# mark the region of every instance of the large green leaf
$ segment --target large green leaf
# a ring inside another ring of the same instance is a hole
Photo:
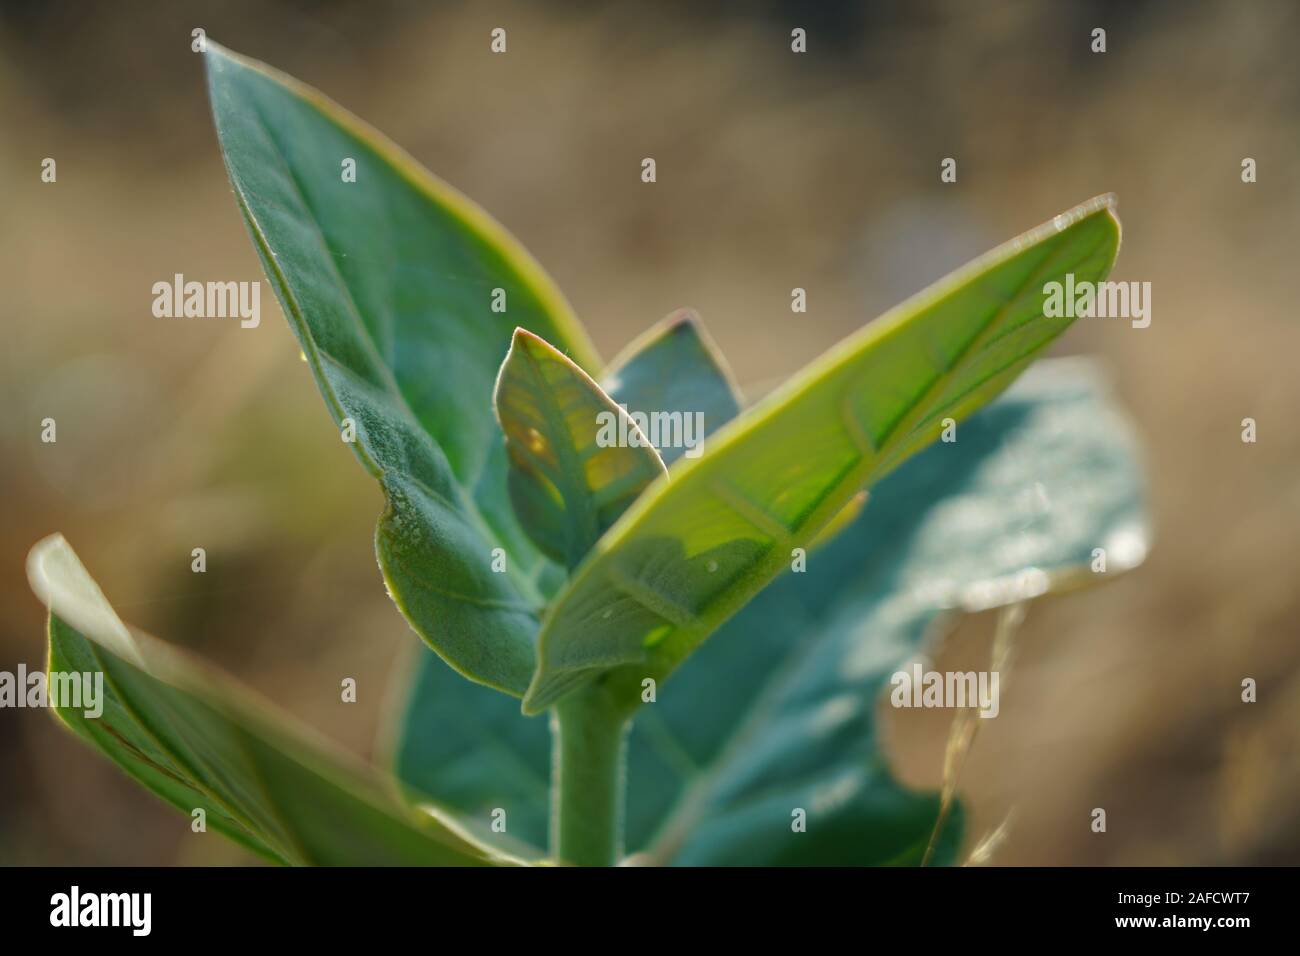
[[[520,695],[532,673],[542,559],[519,528],[506,495],[506,457],[491,412],[495,374],[517,325],[561,346],[580,365],[594,368],[594,353],[558,289],[519,244],[481,209],[419,166],[392,143],[311,88],[208,41],[207,64],[214,119],[236,198],[263,263],[336,423],[355,425],[354,452],[382,485],[388,504],[376,532],[376,550],[389,591],[418,634],[458,671],[477,681]],[[507,574],[492,574],[492,550],[499,545],[510,554]],[[343,163],[355,162],[355,182],[344,181]]]
[[[704,331],[697,315],[690,309],[681,309],[671,314],[635,341],[611,363],[602,380],[603,388],[619,403],[644,415],[699,415],[704,423],[700,437],[706,437],[736,416],[740,410],[739,394],[724,360],[716,346]],[[683,445],[664,442],[662,432],[657,447],[665,463],[672,464],[687,450]]]
[[[912,793],[897,784],[887,765],[876,715],[891,675],[919,651],[941,613],[992,608],[1103,580],[1142,561],[1148,543],[1138,445],[1128,422],[1108,400],[1106,387],[1088,363],[1064,359],[1031,369],[1006,395],[961,425],[955,442],[934,444],[877,485],[855,525],[809,557],[805,573],[786,573],[711,638],[638,715],[629,758],[629,792],[641,794],[629,807],[629,845],[648,845],[651,861],[685,864],[919,863],[936,821],[938,796]],[[946,831],[935,862],[956,854],[959,830]],[[791,809],[807,810],[807,833],[791,832]],[[1107,574],[1090,571],[1095,547],[1107,550]]]
[[[1078,282],[1100,280],[1108,273],[1119,244],[1119,227],[1108,196],[1076,208],[983,256],[875,322],[821,358],[776,393],[717,433],[702,457],[675,465],[672,480],[656,482],[601,540],[548,609],[538,639],[537,668],[524,699],[524,712],[538,713],[587,680],[601,674],[614,698],[636,708],[643,678],[661,679],[790,563],[794,549],[806,546],[855,494],[939,436],[945,418],[962,419],[1004,389],[1073,319],[1045,317],[1043,285],[1072,273]]]
[[[516,332],[497,381],[494,403],[505,437],[510,466],[508,485],[512,503],[526,531],[544,553],[569,568],[576,566],[595,542],[650,483],[666,471],[658,453],[627,415],[591,378],[549,343],[521,328]],[[622,434],[632,440],[626,445],[617,440]]]
[[[271,861],[282,863],[328,865],[491,865],[517,862],[478,843],[448,817],[432,808],[415,809],[399,801],[385,780],[276,713],[246,689],[181,652],[124,625],[61,535],[40,541],[28,559],[32,587],[50,608],[50,685],[62,674],[85,674],[103,682],[102,714],[86,714],[88,700],[62,701],[55,711],[62,721],[150,790],[188,815],[202,808],[208,825]]]
[[[809,556],[806,573],[785,573],[717,632],[634,719],[628,758],[627,845],[665,863],[852,863],[917,862],[936,820],[937,797],[902,789],[888,771],[873,714],[889,674],[915,652],[943,609],[986,608],[1107,576],[1086,572],[1094,547],[1109,548],[1109,574],[1141,561],[1146,544],[1142,481],[1133,432],[1094,370],[1080,359],[1044,362],[959,429],[957,442],[930,446],[877,485],[863,513],[843,534]],[[549,739],[543,724],[521,717],[509,699],[464,682],[431,654],[424,653],[396,742],[397,772],[412,788],[484,820],[495,806],[509,807],[510,834],[538,844],[545,839]],[[961,834],[958,818],[945,831],[935,862],[952,861]],[[808,832],[792,834],[789,815],[795,806],[809,811]]]

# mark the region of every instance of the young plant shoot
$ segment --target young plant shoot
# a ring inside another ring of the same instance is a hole
[[[1076,319],[1048,296],[1106,281],[1121,241],[1113,198],[1098,196],[995,248],[860,329],[755,404],[745,405],[718,348],[689,309],[670,314],[605,365],[563,295],[536,260],[488,214],[318,91],[208,41],[204,54],[215,126],[237,206],[333,422],[386,499],[374,536],[382,584],[421,642],[399,689],[405,699],[381,768],[355,761],[212,668],[124,623],[60,535],[39,542],[28,561],[32,586],[49,607],[49,675],[96,675],[102,686],[98,715],[69,700],[55,710],[65,724],[159,797],[267,860],[285,864],[574,865],[786,865],[959,863],[982,834],[966,834],[952,779],[941,793],[910,790],[893,776],[878,716],[895,675],[918,675],[898,706],[929,706],[919,659],[941,615],[1023,604],[1045,593],[1111,577],[1143,560],[1147,536],[1136,444],[1104,381],[1085,359],[1034,362]],[[958,707],[996,717],[998,674]]]

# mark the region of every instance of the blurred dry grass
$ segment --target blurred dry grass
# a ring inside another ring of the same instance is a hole
[[[149,286],[179,271],[196,278],[261,279],[222,170],[189,31],[193,27],[315,84],[386,132],[508,224],[558,278],[606,356],[674,306],[695,305],[754,395],[879,312],[983,249],[1097,192],[1116,191],[1126,232],[1116,278],[1153,282],[1153,326],[1079,323],[1061,348],[1106,356],[1147,441],[1158,543],[1145,568],[1102,589],[1052,600],[1030,611],[1001,718],[981,730],[963,779],[976,838],[1016,812],[995,863],[1300,863],[1300,447],[1293,253],[1300,238],[1300,71],[1292,49],[1300,14],[1284,3],[818,5],[815,21],[791,4],[628,4],[240,4],[89,7],[10,3],[0,21],[0,178],[7,185],[0,237],[5,343],[2,356],[0,670],[42,662],[41,611],[25,584],[23,557],[40,535],[63,530],[128,620],[213,658],[356,750],[371,753],[389,677],[415,641],[379,586],[370,537],[381,496],[339,445],[289,331],[266,296],[261,328],[154,320]],[[188,826],[35,711],[0,711],[0,862],[127,863],[239,861],[240,855]],[[912,783],[937,785],[945,723],[919,711],[893,720],[897,756]],[[946,661],[986,660],[990,621],[972,620],[949,643]],[[1094,57],[1086,46],[1092,26],[1107,27],[1110,53]],[[358,677],[360,703],[338,703],[339,675]],[[809,55],[788,53],[790,26],[809,27]],[[939,159],[959,158],[959,184],[939,185]],[[509,54],[488,54],[489,29],[508,28]],[[789,314],[791,287],[809,289],[809,314]],[[1259,680],[1260,703],[1238,702],[1243,676]],[[659,183],[638,182],[641,157],[657,158]],[[1259,160],[1259,183],[1240,183],[1241,157]],[[59,443],[40,444],[39,421],[57,418]],[[1244,416],[1259,420],[1259,444],[1239,442]],[[207,547],[209,573],[191,575],[189,553]],[[1109,833],[1089,832],[1089,811],[1107,808]],[[39,183],[44,156],[58,159],[58,184]]]

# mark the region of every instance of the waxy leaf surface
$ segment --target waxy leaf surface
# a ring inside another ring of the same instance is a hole
[[[557,288],[522,247],[483,210],[426,171],[387,139],[313,89],[208,41],[206,58],[213,115],[227,169],[253,242],[330,411],[343,434],[355,428],[354,452],[382,487],[388,502],[376,532],[376,552],[391,595],[418,634],[460,674],[519,696],[533,671],[540,577],[545,564],[516,521],[506,492],[506,455],[491,411],[495,375],[517,325],[554,342],[580,365],[595,368],[595,353]],[[499,546],[509,554],[506,574],[492,573],[492,551]],[[343,175],[348,160],[355,164],[355,182]]]

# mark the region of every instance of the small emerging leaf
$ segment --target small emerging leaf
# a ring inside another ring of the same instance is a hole
[[[509,460],[508,486],[514,509],[524,529],[544,553],[572,569],[640,493],[666,470],[656,451],[630,418],[581,369],[542,338],[518,328],[499,374],[494,397],[497,415],[504,432]]]

